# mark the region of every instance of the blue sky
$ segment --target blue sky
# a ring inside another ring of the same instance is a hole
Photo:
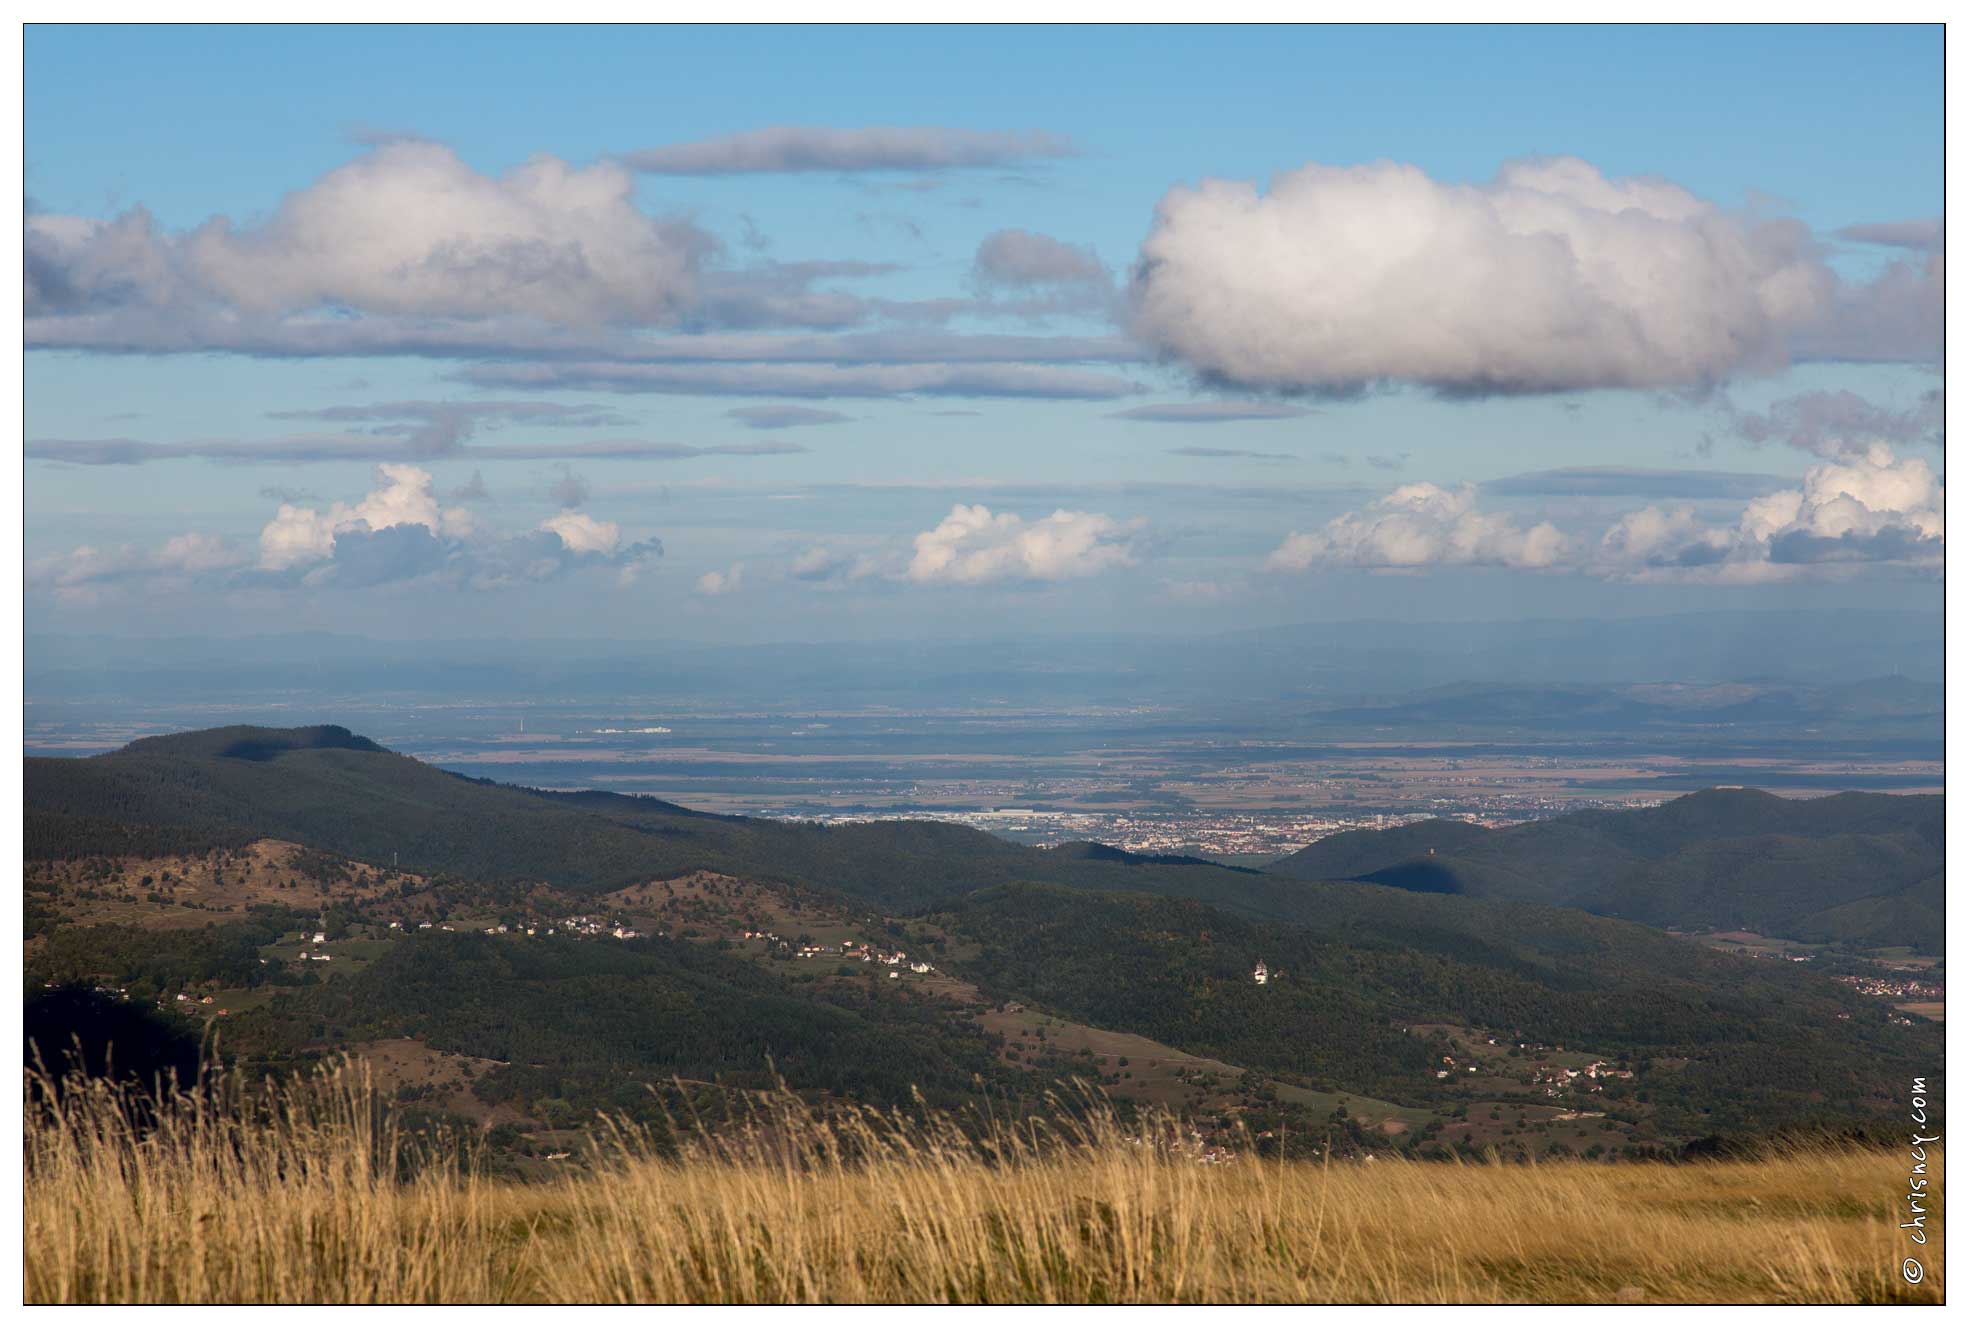
[[[1139,624],[1217,627],[1350,616],[1471,617],[1885,603],[1939,608],[1939,291],[1943,54],[1939,28],[718,29],[30,27],[27,37],[29,629],[51,631],[354,629],[400,635],[494,630],[724,638],[1072,631]],[[484,411],[438,443],[416,429],[460,405]],[[891,127],[913,165],[883,157],[868,128]],[[808,170],[744,153],[794,141]],[[1528,159],[1577,159],[1578,167],[1501,176]],[[556,173],[522,187],[513,173],[545,154]],[[1191,191],[1209,179],[1249,182],[1248,194]],[[679,144],[721,164],[679,172]]]

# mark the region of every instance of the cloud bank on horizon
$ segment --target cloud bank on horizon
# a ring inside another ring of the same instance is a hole
[[[375,467],[374,488],[354,503],[334,502],[324,508],[283,499],[252,547],[214,533],[189,531],[156,548],[83,546],[27,562],[26,583],[71,603],[93,603],[118,590],[171,590],[197,584],[216,590],[259,589],[356,590],[415,583],[483,592],[553,580],[583,569],[609,568],[618,586],[627,587],[664,551],[661,540],[624,541],[619,526],[569,506],[525,532],[486,531],[471,508],[440,503],[431,472],[413,465],[386,463]],[[586,494],[576,491],[559,495],[579,502]]]
[[[1312,531],[1291,533],[1264,562],[1268,572],[1296,572],[1350,568],[1382,573],[1416,573],[1443,567],[1487,567],[1572,574],[1617,581],[1665,581],[1747,584],[1877,572],[1937,578],[1943,570],[1944,490],[1940,479],[1923,458],[1898,458],[1887,444],[1876,441],[1855,456],[1811,467],[1798,489],[1775,489],[1750,499],[1733,522],[1705,521],[1691,505],[1668,508],[1653,504],[1620,516],[1596,542],[1569,536],[1549,521],[1523,526],[1506,514],[1482,510],[1475,485],[1451,491],[1427,482],[1401,486],[1360,511],[1349,512]]]

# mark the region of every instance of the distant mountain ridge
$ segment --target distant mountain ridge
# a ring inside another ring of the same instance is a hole
[[[1816,799],[1786,799],[1752,789],[1715,788],[1647,809],[1581,812],[1494,830],[1462,822],[1427,821],[1379,831],[1354,831],[1328,837],[1270,866],[1272,872],[1301,879],[1369,881],[1415,891],[1560,905],[1669,928],[1750,930],[1802,940],[1914,946],[1938,954],[1942,947],[1944,826],[1941,796],[1844,793]]]
[[[850,882],[857,897],[885,906],[915,908],[986,885],[1026,879],[1112,890],[1132,890],[1144,872],[1208,896],[1214,882],[1244,880],[1245,873],[1198,859],[1169,861],[1113,851],[1053,852],[1022,846],[967,827],[935,822],[875,822],[834,827],[703,813],[647,796],[535,790],[457,775],[390,751],[337,725],[283,730],[240,726],[144,738],[111,753],[85,758],[28,758],[25,763],[26,855],[30,860],[198,851],[273,837],[365,861],[491,881],[538,881],[576,892],[602,893],[641,881],[702,870],[833,889]]]
[[[26,856],[34,859],[234,847],[268,836],[366,860],[489,880],[532,880],[600,893],[653,877],[704,869],[829,888],[851,881],[855,895],[886,907],[921,908],[984,886],[1027,880],[1106,890],[1142,890],[1216,900],[1259,917],[1281,915],[1277,893],[1245,871],[1182,856],[1136,854],[1095,843],[1036,850],[951,823],[885,821],[835,827],[706,814],[653,798],[596,791],[545,792],[462,777],[396,753],[336,725],[287,729],[238,726],[146,738],[99,757],[25,760]],[[1848,793],[1806,801],[1720,787],[1641,811],[1586,811],[1492,831],[1462,822],[1434,821],[1330,836],[1271,866],[1270,880],[1367,881],[1412,891],[1564,906],[1662,927],[1747,928],[1776,936],[1941,949],[1943,830],[1941,797]]]

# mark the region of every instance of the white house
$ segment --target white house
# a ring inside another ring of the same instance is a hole
[[[1253,972],[1253,981],[1260,986],[1265,985],[1269,980],[1269,970],[1263,961],[1259,959]]]

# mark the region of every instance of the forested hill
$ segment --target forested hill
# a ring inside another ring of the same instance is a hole
[[[1021,879],[1082,887],[1215,897],[1220,887],[1250,882],[1250,874],[1193,860],[1163,861],[1130,855],[1040,851],[960,826],[927,822],[882,822],[836,827],[704,814],[652,798],[597,792],[551,793],[461,777],[389,751],[342,728],[269,729],[240,726],[142,739],[115,752],[88,758],[29,758],[25,763],[26,857],[31,860],[179,853],[240,846],[263,837],[288,840],[362,861],[479,880],[544,882],[572,892],[606,892],[640,881],[703,870],[827,889],[895,910],[923,907],[982,887]]]
[[[1653,808],[1628,811],[1589,811],[1493,830],[1460,822],[1428,821],[1382,831],[1345,832],[1317,842],[1272,866],[1272,872],[1301,879],[1370,881],[1416,891],[1557,904],[1661,926],[1695,930],[1740,928],[1800,940],[1912,946],[1937,954],[1942,948],[1944,822],[1942,797],[1846,793],[1818,799],[1784,799],[1755,790],[1719,788],[1696,793]]]
[[[977,948],[966,969],[991,995],[1013,997],[1099,1025],[1131,1029],[1184,1049],[1326,1085],[1347,1085],[1411,1102],[1432,1095],[1441,1063],[1412,1027],[1432,1024],[1510,1031],[1620,1059],[1665,1059],[1645,1090],[1670,1133],[1768,1129],[1771,1122],[1866,1115],[1884,1108],[1880,1076],[1916,1074],[1938,1046],[1931,1028],[1895,1025],[1878,1003],[1794,965],[1745,961],[1635,925],[1556,908],[1415,895],[1367,884],[1304,886],[1296,921],[1263,924],[1199,902],[1012,885],[968,895],[931,917]],[[1273,978],[1262,988],[1251,981],[1254,956],[1272,965]]]

